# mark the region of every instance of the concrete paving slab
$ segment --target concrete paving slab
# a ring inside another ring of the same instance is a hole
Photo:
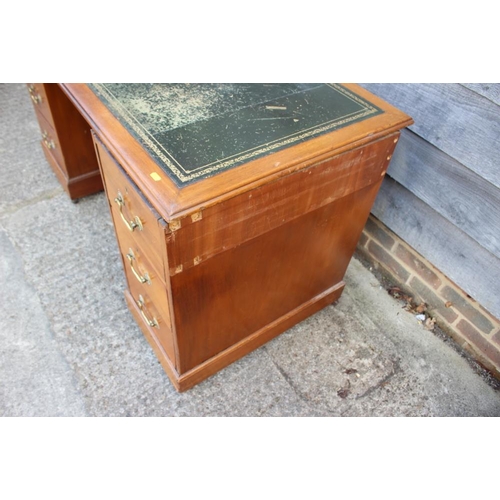
[[[329,306],[264,346],[185,393],[176,392],[127,309],[123,295],[125,281],[107,203],[103,193],[88,197],[75,204],[51,181],[41,185],[29,183],[16,193],[2,182],[0,186],[0,199],[9,201],[0,207],[0,225],[4,231],[2,269],[10,269],[17,262],[16,280],[32,293],[26,304],[39,304],[20,311],[16,320],[0,320],[2,344],[0,378],[3,382],[0,403],[6,414],[45,415],[48,411],[39,399],[51,402],[52,414],[83,414],[96,416],[500,416],[500,393],[487,384],[455,350],[432,333],[427,331],[386,292],[374,276],[355,259],[347,271],[345,292],[336,305]],[[15,371],[6,361],[13,347],[28,366],[47,369],[40,377],[52,391],[50,398],[32,387],[22,371]],[[28,159],[26,165],[44,165],[46,175],[53,176],[38,143],[17,141],[9,155],[22,148]],[[5,99],[30,100],[24,87],[8,85],[1,88]],[[18,297],[11,291],[5,297],[2,312],[5,317],[18,306]],[[32,128],[33,115],[20,113],[18,129]],[[0,159],[0,180],[11,167],[5,154]],[[30,343],[16,343],[21,328]],[[9,126],[1,113],[0,136]],[[33,334],[34,329],[44,330],[45,334]]]
[[[49,323],[36,292],[26,281],[21,260],[4,231],[0,229],[0,289],[2,293],[0,304],[0,416],[87,416],[85,405],[76,383],[74,374],[55,343]]]
[[[34,110],[25,84],[0,84],[0,125],[2,132],[0,139],[0,156],[2,163],[2,167],[0,183],[0,210],[4,215],[7,211],[48,192],[62,192],[63,189],[48,166],[40,146],[41,134],[36,119]]]
[[[314,410],[303,404],[281,377],[267,356],[246,359],[225,372],[227,380],[223,383],[216,377],[202,389],[190,391],[188,396],[176,393],[125,305],[123,294],[126,285],[108,208],[103,194],[91,196],[73,205],[63,193],[55,197],[39,201],[20,209],[3,221],[25,261],[24,266],[46,309],[59,347],[74,370],[90,411],[97,415],[121,416],[166,415],[213,415],[221,412],[226,415],[245,415],[272,412],[276,414],[314,414]],[[277,379],[272,384],[281,390],[268,392],[270,373]],[[294,405],[276,406],[276,399],[295,401]],[[244,391],[241,385],[242,380],[254,380]],[[251,359],[258,365],[243,370]]]

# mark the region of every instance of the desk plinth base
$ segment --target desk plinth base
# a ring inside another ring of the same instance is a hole
[[[342,281],[333,287],[314,297],[310,300],[232,346],[185,373],[179,375],[155,335],[153,329],[146,325],[134,300],[129,291],[125,291],[125,297],[128,307],[143,333],[155,352],[164,369],[177,391],[182,392],[187,390],[254,350],[261,346],[298,323],[339,299],[346,284]]]

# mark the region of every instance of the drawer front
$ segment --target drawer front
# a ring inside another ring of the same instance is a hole
[[[44,85],[43,83],[29,83],[28,86],[28,90],[33,104],[35,109],[38,113],[42,114],[45,119],[53,126],[53,118],[50,109]]]
[[[160,281],[164,286],[165,282],[165,273],[163,265],[163,261],[157,248],[153,249],[150,245],[144,243],[143,239],[135,237],[133,233],[129,231],[121,219],[114,217],[115,231],[120,251],[124,259],[125,266],[130,268],[129,264],[135,265],[142,271],[155,278],[155,281]],[[125,258],[130,249],[137,259],[130,261]],[[109,200],[110,204],[113,202]]]
[[[168,310],[167,298],[165,289],[157,288],[140,283],[131,277],[129,270],[125,267],[129,284],[129,289],[134,301],[140,312],[143,323],[158,340],[161,344],[169,357],[173,365],[176,366],[176,359],[172,331],[171,333],[170,317]]]
[[[41,131],[42,135],[42,143],[44,148],[50,152],[53,157],[62,169],[65,170],[65,164],[58,137],[56,132],[51,123],[47,121],[41,113],[37,111],[37,117]]]
[[[129,235],[137,247],[141,249],[141,254],[146,257],[155,269],[158,275],[163,277],[164,270],[163,257],[165,253],[165,234],[164,229],[166,225],[154,208],[148,202],[124,171],[118,164],[99,140],[94,135],[94,140],[97,150],[107,195],[120,245],[122,247],[120,240],[123,234]]]
[[[146,293],[154,302],[166,324],[170,325],[170,310],[167,293],[167,289],[165,284],[160,276],[144,254],[141,248],[136,245],[134,240],[128,236],[119,240],[120,251],[122,256],[124,268],[129,286],[129,288],[135,287],[139,293]]]

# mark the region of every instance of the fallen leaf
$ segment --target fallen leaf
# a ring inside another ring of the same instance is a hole
[[[406,303],[403,306],[404,309],[410,312],[416,313],[420,313],[425,311],[427,307],[425,303],[421,303],[417,306],[414,302],[414,298],[411,296],[405,293],[398,287],[394,286],[387,290],[390,295],[394,298],[402,301]]]
[[[388,291],[389,295],[393,296],[395,298],[399,298],[401,293],[401,289],[398,287],[392,287],[388,289]]]
[[[347,374],[352,374],[357,373],[357,370],[355,369],[349,368],[351,369],[346,369],[345,372]]]
[[[452,306],[454,304],[450,301],[448,301],[445,303],[445,307],[448,308]]]
[[[340,398],[344,399],[350,394],[350,390],[348,389],[340,389],[337,393],[337,394]]]
[[[436,321],[434,318],[430,318],[429,316],[425,322],[424,326],[426,330],[432,331],[434,328]]]
[[[419,314],[425,312],[427,309],[427,307],[425,303],[421,303],[415,310],[416,313]]]

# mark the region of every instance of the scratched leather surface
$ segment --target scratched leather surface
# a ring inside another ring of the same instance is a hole
[[[88,84],[92,90],[145,149],[163,171],[179,186],[187,185],[279,150],[382,113],[380,109],[338,84]]]

